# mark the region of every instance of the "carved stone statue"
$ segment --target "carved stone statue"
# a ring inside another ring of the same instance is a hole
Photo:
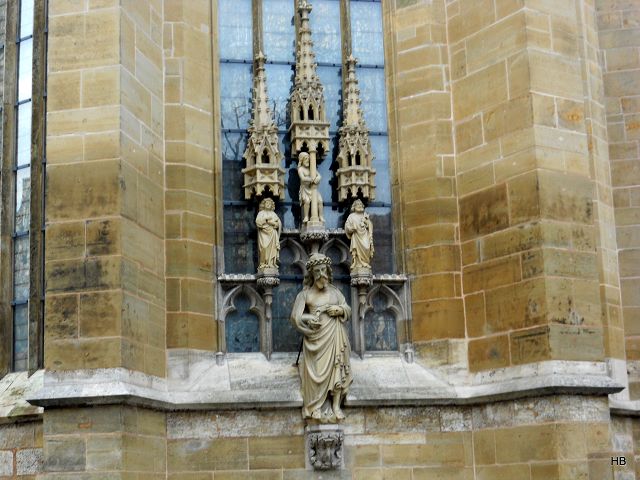
[[[371,270],[371,261],[374,253],[373,238],[373,227],[369,216],[365,211],[364,203],[358,199],[353,202],[351,212],[346,221],[345,226],[345,232],[350,241],[350,250],[352,258],[351,270]]]
[[[302,384],[303,407],[302,412],[303,418],[315,420],[320,423],[334,423],[345,418],[340,406],[352,382],[350,363],[350,344],[345,324],[350,318],[351,310],[343,295],[332,283],[331,259],[320,253],[314,253],[306,264],[307,271],[302,292],[297,295],[291,316],[292,325],[304,335],[303,348],[303,362],[300,368]],[[329,399],[331,408],[322,407]]]
[[[323,201],[318,189],[318,185],[322,176],[316,171],[312,177],[312,170],[310,166],[310,155],[306,152],[301,152],[298,157],[299,163],[297,170],[300,180],[300,190],[299,195],[303,210],[303,225],[307,223],[310,219],[317,219],[321,222],[324,222],[323,213]]]
[[[281,222],[278,216],[275,212],[275,202],[270,198],[265,198],[260,202],[259,211],[256,218],[256,225],[258,233],[259,269],[277,269],[279,264],[280,238],[282,227]]]

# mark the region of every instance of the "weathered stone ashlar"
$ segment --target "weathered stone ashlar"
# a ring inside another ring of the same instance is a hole
[[[312,423],[336,423],[346,418],[340,406],[346,397],[353,379],[351,371],[350,358],[351,349],[345,324],[351,316],[351,309],[341,292],[332,283],[331,259],[323,254],[312,254],[307,264],[303,290],[296,297],[291,316],[291,322],[296,329],[303,334],[303,361],[300,367],[303,403],[302,417]]]
[[[249,135],[247,147],[243,156],[246,162],[246,167],[242,171],[244,175],[244,182],[245,198],[249,199],[254,195],[259,197],[269,192],[276,197],[284,200],[284,170],[281,165],[283,156],[279,149],[279,143],[277,133],[277,129],[268,101],[265,70],[266,57],[260,52],[255,59],[253,95],[253,117],[248,131]]]

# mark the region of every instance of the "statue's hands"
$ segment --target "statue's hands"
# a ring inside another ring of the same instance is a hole
[[[313,181],[313,183],[317,185],[318,184],[319,184],[321,177],[320,179],[320,175],[316,175]]]
[[[343,316],[344,314],[344,310],[341,306],[335,305],[328,307],[327,312],[330,316],[334,317]]]

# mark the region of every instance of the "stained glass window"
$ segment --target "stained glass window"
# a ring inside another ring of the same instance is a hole
[[[224,274],[255,274],[257,265],[257,242],[255,225],[256,203],[244,199],[242,167],[252,104],[252,69],[255,43],[254,35],[260,35],[260,46],[267,58],[266,71],[269,98],[279,132],[281,150],[285,156],[285,200],[277,202],[277,212],[286,230],[295,230],[300,226],[299,183],[295,163],[290,157],[288,103],[293,84],[295,61],[295,0],[218,0],[221,134],[223,171]],[[390,182],[381,3],[377,1],[312,0],[311,26],[318,71],[324,90],[327,119],[330,123],[330,150],[317,166],[322,179],[319,189],[324,201],[324,215],[327,229],[342,228],[349,212],[346,205],[338,203],[335,177],[338,133],[342,120],[342,66],[345,56],[341,27],[344,8],[350,8],[352,52],[360,60],[357,72],[360,85],[363,111],[370,132],[376,172],[376,200],[368,203],[368,211],[374,224],[376,252],[373,263],[374,273],[394,273]],[[273,291],[272,346],[275,352],[298,351],[301,335],[290,326],[289,318],[294,299],[301,287],[303,273],[300,267],[292,264],[295,254],[286,243],[284,234],[281,252],[280,285]],[[227,352],[256,351],[258,328],[255,318],[248,314],[241,318],[236,311],[225,327]],[[387,339],[396,332],[387,327],[386,312],[381,312],[375,328],[365,325],[366,344],[369,350],[397,350],[398,344]],[[325,252],[334,259],[334,282],[347,299],[352,298],[348,264],[340,264],[342,254],[333,248]],[[246,336],[239,332],[246,328]],[[384,334],[384,341],[377,339]]]

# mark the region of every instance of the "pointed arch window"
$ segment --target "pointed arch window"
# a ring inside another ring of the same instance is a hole
[[[277,211],[285,229],[281,250],[280,285],[274,292],[270,350],[284,352],[298,351],[300,337],[289,324],[290,309],[297,291],[301,288],[304,262],[298,258],[301,254],[285,235],[300,226],[299,184],[287,133],[291,120],[288,116],[288,103],[294,76],[296,27],[295,22],[296,0],[218,0],[219,103],[222,165],[223,240],[224,250],[219,273],[251,275],[257,270],[257,242],[254,222],[256,213],[255,202],[244,200],[242,169],[252,105],[252,68],[254,56],[261,50],[267,57],[265,68],[270,105],[275,117],[281,151],[285,158],[285,200],[277,202]],[[327,228],[336,230],[343,227],[348,211],[345,204],[338,201],[334,162],[338,148],[338,133],[342,120],[343,63],[351,53],[359,59],[358,73],[364,114],[368,127],[375,159],[377,192],[375,201],[369,203],[368,210],[374,223],[376,248],[373,267],[374,272],[395,273],[391,212],[391,198],[384,63],[382,3],[375,0],[311,0],[313,7],[311,22],[318,74],[324,87],[325,108],[330,127],[330,150],[317,168],[322,178],[319,188],[324,201],[324,216]],[[334,283],[350,298],[348,246],[345,239],[336,239],[325,252],[334,260]],[[231,322],[224,324],[227,351],[232,351],[237,338],[245,338],[236,329],[248,328],[249,323]],[[399,346],[390,335],[377,348],[373,340],[363,341],[369,350],[397,350]],[[292,114],[308,120],[320,113],[301,108]],[[258,326],[255,321],[252,327],[257,335]],[[254,341],[252,350],[261,351]]]

